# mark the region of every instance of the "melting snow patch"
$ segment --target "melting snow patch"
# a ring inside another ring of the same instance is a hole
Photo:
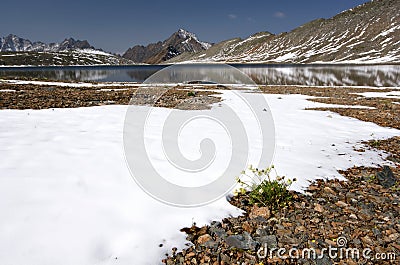
[[[223,199],[206,206],[192,209],[174,208],[155,201],[139,188],[131,177],[124,160],[122,135],[126,106],[102,106],[86,108],[43,110],[0,110],[0,198],[0,264],[39,264],[43,265],[58,264],[111,264],[117,259],[119,264],[159,264],[165,252],[173,246],[184,247],[185,235],[179,232],[180,227],[189,226],[194,221],[199,225],[230,215],[237,215],[241,212]],[[274,115],[277,141],[274,164],[280,174],[299,179],[292,188],[300,189],[308,185],[308,181],[317,177],[340,177],[336,170],[358,165],[374,165],[383,162],[375,151],[368,150],[364,153],[356,153],[352,147],[362,140],[386,138],[400,134],[398,130],[385,128],[369,123],[327,112],[303,110],[308,107],[322,107],[328,105],[307,101],[304,95],[266,95]],[[192,138],[202,133],[198,130],[193,130],[181,139],[183,147],[192,145]],[[250,143],[250,152],[259,152],[262,147],[259,143]],[[223,91],[224,100],[232,100],[232,91]],[[247,115],[242,108],[236,108],[239,115]],[[159,108],[158,112],[162,115],[169,110]],[[154,124],[162,130],[163,123]],[[162,242],[163,248],[157,247]]]
[[[371,92],[357,93],[353,93],[359,95],[360,95],[364,97],[371,98],[400,98],[400,91],[392,91],[388,92]]]

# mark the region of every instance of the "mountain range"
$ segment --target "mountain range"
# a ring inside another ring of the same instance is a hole
[[[56,52],[73,50],[80,49],[90,49],[95,50],[95,48],[89,44],[87,40],[82,41],[71,38],[66,39],[60,43],[49,43],[49,44],[41,42],[32,42],[28,39],[24,39],[12,34],[5,37],[0,38],[0,52],[20,52],[24,51],[35,52]]]
[[[214,45],[208,50],[195,53],[184,53],[169,60],[168,63],[185,62],[218,62],[241,63],[400,63],[400,0],[375,0],[343,12],[329,19],[317,19],[301,26],[291,31],[275,35],[268,32],[257,33],[245,39],[238,38],[225,41]]]
[[[72,38],[68,38],[59,43],[54,43],[34,42],[11,34],[7,36],[0,38],[0,65],[73,65],[108,65],[133,64],[133,62],[117,55],[105,52],[103,50],[94,48],[87,40],[76,40]]]
[[[277,35],[267,32],[259,32],[244,39],[236,38],[220,42],[215,44],[201,41],[193,33],[180,29],[165,40],[145,46],[137,45],[130,48],[121,56],[105,52],[90,45],[88,41],[82,41],[69,38],[60,43],[51,43],[35,42],[12,35],[0,39],[0,64],[6,65],[25,64],[29,61],[33,65],[100,64],[170,64],[183,62],[190,63],[196,62],[203,63],[355,63],[369,64],[374,63],[400,63],[400,7],[400,0],[373,0],[364,4],[343,12],[329,19],[318,19],[305,24],[289,32],[285,32]],[[86,54],[87,61],[83,62],[78,60],[79,54]],[[11,53],[16,53],[29,59],[19,60]],[[64,59],[55,60],[51,58],[60,58],[61,54]],[[71,61],[67,58],[76,58]]]
[[[183,53],[195,53],[200,52],[206,50],[213,45],[210,43],[199,41],[195,34],[187,31],[183,29],[179,29],[178,31],[174,33],[167,39],[161,42],[153,43],[146,46],[138,45],[128,49],[122,56],[127,59],[131,60],[137,63],[144,63],[155,64],[162,63]]]

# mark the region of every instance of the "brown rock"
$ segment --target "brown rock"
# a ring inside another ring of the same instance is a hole
[[[339,201],[335,203],[336,206],[341,207],[343,208],[348,206],[348,204],[342,201]]]
[[[394,244],[393,243],[393,247],[394,247],[400,251],[400,245]]]
[[[345,263],[342,264],[353,265],[357,265],[359,264],[354,261],[350,259],[345,260]]]
[[[259,216],[264,218],[267,219],[271,216],[270,211],[268,207],[259,207],[256,205],[255,204],[252,208],[250,213],[249,216],[251,219],[255,218]]]
[[[316,185],[310,185],[308,188],[309,191],[314,191],[319,190],[319,187]]]
[[[331,246],[332,246],[336,247],[337,246],[336,242],[333,241],[328,239],[325,239],[325,242]]]
[[[242,226],[243,230],[249,233],[252,233],[254,229],[253,228],[247,221],[243,223]]]
[[[373,246],[374,244],[372,239],[367,235],[367,236],[361,238],[362,242],[368,246]]]
[[[354,219],[358,219],[356,215],[354,214],[350,214],[349,217],[350,218]]]
[[[212,238],[209,234],[205,234],[201,236],[197,239],[198,244],[202,245],[203,244],[207,242],[212,240]]]
[[[282,229],[277,229],[276,231],[276,235],[278,235],[280,237],[285,236],[283,235],[291,234],[291,231],[290,230]]]
[[[207,232],[207,228],[208,230],[207,226],[202,226],[204,227],[201,227],[199,231],[197,233],[198,236],[205,235]]]
[[[316,217],[310,220],[312,223],[318,224],[321,220],[318,218]]]
[[[307,229],[303,226],[298,226],[295,228],[295,232],[305,232]]]
[[[318,212],[323,213],[324,211],[324,207],[321,205],[317,203],[318,204],[315,204],[314,210]]]
[[[336,195],[336,192],[334,191],[329,187],[324,187],[324,192],[329,193],[333,195]]]
[[[393,233],[395,234],[391,234],[388,236],[392,241],[396,241],[400,236],[400,234],[398,233]]]

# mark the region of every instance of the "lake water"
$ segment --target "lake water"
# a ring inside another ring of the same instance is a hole
[[[232,65],[246,74],[259,84],[276,85],[307,85],[326,86],[330,85],[341,86],[349,85],[356,86],[400,86],[400,65],[283,65],[237,64]],[[57,67],[12,67],[8,68],[4,67],[0,68],[0,78],[45,78],[53,80],[68,81],[129,82],[142,82],[153,74],[168,66],[154,65],[142,65],[138,66],[79,66]],[[203,65],[200,67],[207,68],[211,67],[217,71],[220,66],[216,65]],[[186,67],[193,67],[191,64]]]

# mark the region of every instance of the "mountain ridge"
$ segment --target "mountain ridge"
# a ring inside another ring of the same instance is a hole
[[[74,50],[80,49],[103,50],[94,48],[87,40],[76,40],[72,37],[64,39],[61,43],[46,43],[39,41],[33,42],[28,39],[22,38],[14,34],[10,34],[0,39],[0,52],[54,52]]]
[[[135,64],[131,61],[123,58],[117,55],[105,52],[101,49],[97,49],[90,44],[87,40],[76,40],[72,37],[64,39],[61,43],[46,43],[39,41],[33,42],[28,39],[25,39],[13,34],[10,34],[5,37],[0,38],[0,65],[7,66],[23,66],[28,65],[37,66],[68,65],[108,65],[131,64]]]
[[[130,48],[121,56],[105,52],[95,48],[86,40],[76,40],[72,38],[67,38],[59,43],[32,42],[12,34],[0,39],[0,52],[24,52],[31,58],[18,61],[24,64],[27,60],[34,65],[62,64],[68,66],[67,55],[62,63],[57,61],[58,54],[71,52],[76,53],[72,56],[77,57],[79,52],[103,57],[88,60],[87,64],[106,64],[110,62],[114,64],[163,64],[186,63],[257,63],[274,64],[278,63],[303,64],[375,64],[400,63],[400,13],[395,10],[400,10],[400,0],[373,0],[366,3],[344,11],[330,18],[319,18],[304,24],[288,32],[284,32],[276,35],[266,31],[255,33],[246,38],[234,38],[216,43],[201,42],[194,33],[181,29],[170,35],[167,39],[146,45],[136,45]],[[13,65],[13,58],[8,53],[4,56],[0,54],[0,64]],[[40,51],[53,58],[44,62],[38,54]],[[80,63],[75,58],[70,65]],[[39,61],[35,63],[35,55]]]
[[[185,62],[190,63],[196,62],[203,63],[330,63],[400,63],[400,13],[395,10],[400,10],[400,1],[392,0],[374,0],[342,12],[328,19],[321,18],[309,22],[290,31],[274,35],[266,33],[261,33],[258,38],[254,38],[255,34],[245,39],[236,38],[216,44],[210,49],[196,53],[184,53],[167,61],[168,64]],[[216,46],[221,47],[216,50]]]
[[[162,63],[185,52],[195,53],[200,51],[209,49],[212,45],[211,43],[200,41],[195,34],[190,32],[183,29],[179,29],[178,31],[174,33],[164,41],[160,41],[155,43],[151,43],[145,46],[143,45],[136,45],[128,49],[121,57],[134,61],[132,62],[141,63],[157,64]]]

